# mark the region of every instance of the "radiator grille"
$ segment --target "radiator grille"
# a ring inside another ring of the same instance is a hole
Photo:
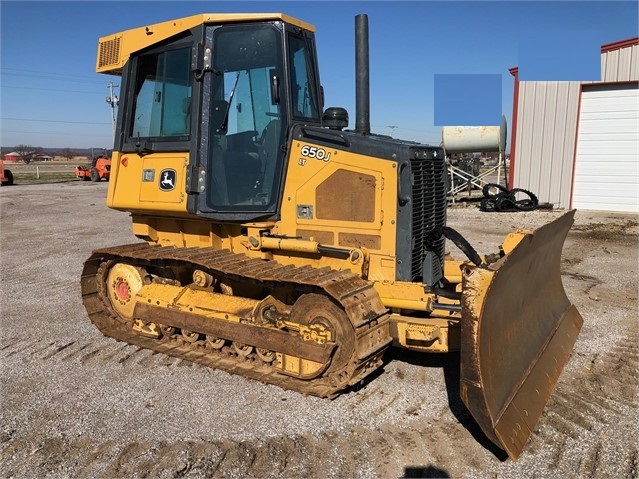
[[[119,63],[120,57],[120,47],[121,37],[116,37],[106,41],[102,41],[99,45],[98,62],[98,68],[102,68],[110,65],[114,65]]]
[[[434,281],[438,281],[443,275],[443,265],[445,250],[445,239],[441,232],[446,223],[446,209],[447,205],[446,194],[445,163],[443,158],[437,159],[411,160],[411,166],[413,207],[412,212],[412,232],[411,273],[413,281],[426,281],[430,278],[423,278],[423,268],[425,253],[429,251],[434,253],[432,268]]]

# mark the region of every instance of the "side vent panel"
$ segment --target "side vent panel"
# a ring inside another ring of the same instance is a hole
[[[107,70],[109,66],[115,66],[120,67],[120,53],[121,35],[108,40],[100,42],[98,53],[97,70],[99,71],[104,69]]]

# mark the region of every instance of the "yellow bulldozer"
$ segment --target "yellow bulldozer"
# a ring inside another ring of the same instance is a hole
[[[391,346],[429,353],[460,352],[461,398],[487,437],[516,459],[521,453],[536,424],[578,336],[583,320],[565,294],[560,273],[561,250],[573,220],[574,210],[535,231],[519,230],[507,236],[498,252],[480,256],[461,234],[446,226],[447,178],[443,148],[370,133],[368,16],[355,16],[356,82],[356,126],[348,130],[348,111],[339,107],[325,108],[312,25],[283,14],[202,14],[124,31],[99,39],[96,71],[121,76],[121,92],[107,203],[108,207],[131,213],[133,235],[143,241],[94,251],[84,266],[81,283],[84,304],[92,322],[109,337],[302,393],[331,398],[354,386],[382,366],[383,353]],[[454,260],[446,251],[447,238],[468,257]]]

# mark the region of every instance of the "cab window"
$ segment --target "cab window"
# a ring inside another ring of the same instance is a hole
[[[192,93],[190,59],[190,48],[182,48],[174,50],[140,56],[137,65],[136,80],[134,96],[134,109],[129,136],[135,138],[175,137],[189,135],[190,131],[190,104]]]
[[[289,63],[291,66],[291,89],[293,118],[297,119],[318,121],[319,117],[318,96],[315,90],[314,65],[312,53],[310,50],[310,44],[303,37],[295,35],[289,35]]]

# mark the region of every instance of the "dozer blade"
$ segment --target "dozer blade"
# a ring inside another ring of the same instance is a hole
[[[532,232],[521,234],[521,241],[504,257],[487,267],[463,266],[462,285],[461,361],[460,388],[462,400],[487,436],[508,453],[510,459],[516,459],[521,453],[536,425],[564,366],[568,360],[583,323],[582,317],[566,296],[560,273],[560,263],[563,244],[573,222],[574,214],[574,210]]]

